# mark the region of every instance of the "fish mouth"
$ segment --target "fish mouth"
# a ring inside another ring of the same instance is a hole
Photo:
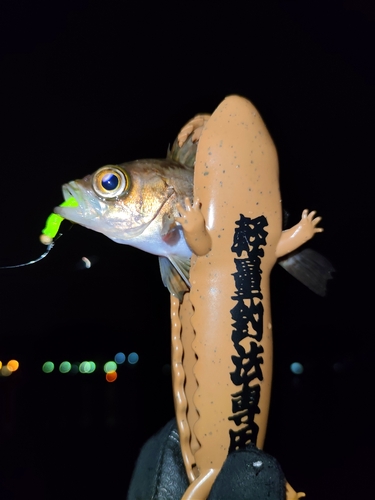
[[[81,224],[83,220],[88,220],[97,218],[98,211],[103,210],[106,206],[98,199],[90,195],[88,191],[80,186],[75,180],[62,186],[62,192],[65,201],[71,198],[74,198],[78,204],[78,206],[59,206],[54,208],[54,212],[66,219]]]
[[[107,217],[108,211],[108,203],[98,197],[89,189],[84,186],[80,185],[80,181],[72,181],[62,186],[62,192],[65,201],[73,197],[79,206],[56,206],[53,211],[65,219],[87,228],[104,234],[108,237],[120,243],[126,243],[142,234],[158,216],[163,207],[170,199],[174,192],[173,190],[150,218],[145,220],[144,215],[140,214],[135,218],[129,218],[130,223],[124,225],[124,220]]]
[[[72,181],[62,186],[62,190],[63,196],[65,201],[71,197],[75,198],[79,205],[80,206],[76,208],[80,208],[83,209],[87,208],[87,204],[83,195],[82,190],[82,189],[76,181]],[[85,194],[87,195],[86,191]]]
[[[83,210],[86,208],[86,204],[83,197],[82,196],[79,191],[79,187],[75,181],[71,182],[62,186],[62,190],[63,196],[65,201],[69,199],[69,198],[73,198],[77,201],[78,205],[79,206],[74,208]]]
[[[74,183],[76,186],[76,184],[74,181],[68,184],[64,184],[62,187],[62,189],[64,200],[66,200],[70,197],[73,197],[77,199],[77,195],[78,193],[72,188],[74,187],[69,185]]]

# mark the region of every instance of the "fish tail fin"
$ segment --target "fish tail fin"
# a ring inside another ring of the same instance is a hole
[[[327,281],[332,278],[332,274],[335,270],[329,260],[319,253],[311,249],[307,248],[302,250],[294,252],[282,259],[279,259],[278,263],[288,272],[315,293],[321,296],[326,296]]]

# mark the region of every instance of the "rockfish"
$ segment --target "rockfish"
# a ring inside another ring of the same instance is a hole
[[[117,243],[130,245],[158,256],[162,280],[170,292],[181,300],[183,295],[190,287],[189,281],[190,261],[192,253],[185,240],[181,224],[177,220],[180,215],[177,208],[178,203],[184,206],[186,198],[193,202],[194,165],[197,146],[196,136],[192,133],[182,145],[176,140],[166,159],[156,160],[152,159],[140,160],[114,165],[107,165],[81,179],[64,184],[62,188],[64,200],[76,200],[78,206],[63,206],[55,207],[54,212],[64,218],[92,230],[102,233]],[[297,250],[290,256],[278,261],[286,270],[317,294],[325,295],[327,280],[331,278],[332,266],[326,258],[311,249]]]
[[[55,207],[54,212],[68,220],[98,232],[102,233],[117,243],[130,245],[158,256],[163,283],[171,293],[181,299],[183,295],[189,288],[189,276],[191,252],[184,238],[182,227],[176,220],[179,216],[177,203],[184,205],[186,198],[193,202],[193,183],[195,154],[197,145],[189,138],[181,148],[176,140],[166,159],[157,160],[153,159],[138,160],[117,165],[107,165],[81,179],[62,185],[64,200],[74,198],[79,206],[63,206]]]

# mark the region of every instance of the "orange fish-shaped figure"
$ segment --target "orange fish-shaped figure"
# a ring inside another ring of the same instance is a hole
[[[272,330],[269,279],[273,265],[278,261],[309,287],[322,294],[333,269],[327,260],[313,252],[303,258],[295,250],[323,229],[317,226],[321,219],[314,212],[303,211],[301,221],[291,229],[282,232],[282,210],[278,176],[278,161],[275,146],[259,113],[248,100],[232,95],[224,100],[211,117],[207,115],[198,116],[184,127],[165,160],[141,160],[115,165],[107,165],[82,179],[63,185],[64,200],[76,199],[77,206],[56,207],[55,212],[64,218],[104,234],[118,243],[130,245],[158,256],[163,281],[171,293],[172,345],[172,369],[176,416],[184,462],[191,485],[184,496],[184,500],[204,500],[228,453],[245,447],[251,443],[261,448],[264,442],[270,397],[272,365]],[[286,485],[288,500],[303,497]]]

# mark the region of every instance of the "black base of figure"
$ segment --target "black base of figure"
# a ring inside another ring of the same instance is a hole
[[[178,433],[175,420],[172,420],[143,446],[135,467],[127,498],[129,500],[180,500],[189,485],[182,458]],[[230,454],[226,460],[211,490],[208,500],[286,500],[286,480],[279,464],[275,458],[251,445],[244,450],[236,451]]]

